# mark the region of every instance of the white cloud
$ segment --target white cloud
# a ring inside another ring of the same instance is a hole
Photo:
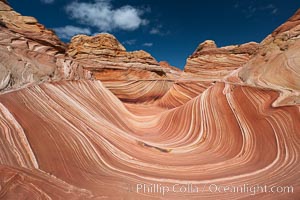
[[[145,25],[149,22],[141,17],[144,12],[141,10],[128,5],[115,9],[112,5],[110,0],[94,0],[94,3],[89,3],[73,2],[66,6],[65,10],[69,16],[73,19],[78,20],[79,23],[97,28],[100,31],[110,31],[118,29],[127,30],[134,30],[138,28],[142,25]]]
[[[273,15],[277,13],[278,9],[279,8],[277,8],[272,4],[267,5],[264,9],[265,10],[270,10],[271,11],[271,15],[272,13]]]
[[[169,34],[171,32],[164,30],[164,29],[162,25],[160,24],[158,25],[157,25],[151,29],[150,28],[150,32],[149,33],[153,35],[157,35],[164,36]]]
[[[83,28],[70,25],[68,25],[64,27],[53,28],[59,37],[65,39],[69,39],[75,35],[80,34],[85,34],[89,35],[91,34],[91,30],[88,28]]]
[[[134,39],[130,40],[127,40],[122,43],[125,45],[134,45],[136,42],[136,40]]]
[[[41,0],[41,2],[46,4],[50,4],[54,3],[55,0]]]
[[[250,18],[255,16],[256,15],[260,12],[267,13],[273,15],[277,14],[277,13],[279,9],[273,4],[266,4],[268,5],[261,3],[263,4],[255,4],[255,2],[253,1],[248,1],[246,4],[246,0],[244,4],[240,4],[240,2],[237,2],[234,6],[234,8],[242,10],[243,13],[245,14],[246,18]]]
[[[275,8],[272,10],[272,14],[276,14],[278,10],[279,9]]]
[[[157,28],[153,28],[150,30],[150,34],[155,34],[153,35],[157,34],[157,35],[161,34],[160,30]]]
[[[149,47],[153,46],[153,43],[144,43],[143,46],[145,46]]]

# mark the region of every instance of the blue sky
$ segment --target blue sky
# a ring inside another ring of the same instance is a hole
[[[92,35],[101,32],[109,32],[116,36],[119,41],[130,51],[143,49],[152,54],[158,61],[165,60],[176,67],[183,68],[187,57],[192,54],[198,45],[205,40],[210,39],[215,40],[218,46],[224,46],[234,44],[239,44],[251,41],[259,42],[296,12],[300,5],[300,0],[211,0],[207,1],[195,0],[93,0],[86,1],[82,0],[33,0],[27,1],[13,0],[9,0],[12,7],[21,14],[35,17],[48,28],[54,29],[64,42],[68,42],[73,35],[79,33],[84,33],[88,35]]]

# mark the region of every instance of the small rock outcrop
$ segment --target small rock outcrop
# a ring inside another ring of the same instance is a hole
[[[300,104],[300,49],[300,8],[289,20],[280,26],[272,33],[265,38],[260,44],[259,52],[241,68],[227,78],[227,81],[236,81],[242,84],[248,85],[280,91],[280,96],[273,104],[273,106],[294,105]]]
[[[92,72],[95,78],[101,80],[126,80],[130,79],[134,80],[145,79],[159,79],[166,78],[167,74],[165,74],[171,70],[162,68],[156,60],[148,53],[142,50],[139,51],[127,52],[125,48],[113,35],[106,33],[102,33],[95,36],[78,35],[73,37],[67,50],[67,54],[84,65],[84,68]]]
[[[211,81],[209,80],[215,81],[220,80],[234,70],[240,67],[248,61],[254,55],[258,48],[258,43],[252,42],[240,45],[235,45],[218,48],[214,41],[208,40],[202,43],[198,46],[196,50],[187,60],[186,65],[184,69],[184,72],[190,73],[204,80]]]
[[[81,77],[89,77],[89,71],[84,71],[82,67],[71,59],[65,58],[66,44],[60,41],[53,31],[46,29],[43,25],[39,24],[35,18],[21,15],[13,10],[7,3],[6,1],[0,1],[0,92],[4,92],[21,88],[28,85],[40,83],[46,81],[55,81],[63,79],[78,79]]]

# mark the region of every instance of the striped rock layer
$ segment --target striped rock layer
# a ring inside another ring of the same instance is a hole
[[[71,80],[76,80],[82,78],[90,78],[90,73],[82,68],[82,66],[71,58],[65,55],[66,48],[66,44],[60,41],[53,31],[46,29],[43,25],[39,24],[35,18],[21,15],[13,10],[7,3],[8,2],[2,0],[0,3],[0,92],[4,92],[14,90],[34,84],[50,81],[54,81],[66,79]]]
[[[36,199],[42,197],[52,199],[62,198],[83,199],[105,198],[112,199],[157,199],[161,198],[184,199],[225,199],[254,198],[249,193],[233,192],[226,193],[212,192],[211,184],[241,186],[246,183],[250,186],[259,185],[293,186],[293,193],[258,193],[255,198],[274,199],[274,195],[279,199],[289,198],[294,200],[300,193],[299,179],[300,175],[299,159],[300,145],[300,106],[272,108],[272,103],[278,96],[278,92],[250,87],[234,85],[227,83],[218,83],[206,90],[201,94],[181,106],[171,109],[166,109],[152,105],[136,104],[124,104],[98,81],[66,81],[55,83],[46,83],[5,94],[0,96],[1,164],[0,172],[1,198],[12,199],[16,197]],[[158,184],[171,188],[176,184],[183,185],[192,184],[200,189],[207,188],[200,192],[167,192],[164,196],[158,192],[145,192],[137,190],[139,184],[153,185]]]

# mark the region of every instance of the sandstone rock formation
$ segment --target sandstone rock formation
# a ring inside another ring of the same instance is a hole
[[[298,10],[295,15],[291,17],[288,21],[279,27],[265,39],[261,42],[259,50],[256,56],[254,57],[240,69],[236,71],[233,75],[228,77],[227,81],[239,82],[239,83],[257,87],[266,88],[280,91],[280,96],[273,104],[273,106],[290,105],[298,105],[300,102],[300,66],[300,39],[300,10]]]
[[[166,77],[166,73],[170,70],[162,68],[159,64],[149,53],[142,51],[127,52],[125,48],[113,35],[104,33],[93,36],[79,35],[73,37],[68,48],[67,54],[85,65],[85,68],[92,72],[94,77],[98,80],[120,80],[159,79]],[[128,69],[132,71],[128,74]]]
[[[194,53],[187,59],[186,65],[184,69],[184,72],[180,74],[180,78],[177,79],[174,84],[170,89],[157,103],[159,105],[164,107],[173,108],[183,104],[197,96],[204,91],[209,87],[213,85],[218,81],[222,81],[225,77],[248,62],[251,57],[255,54],[259,47],[258,43],[252,42],[240,45],[235,45],[218,48],[214,41],[210,40],[206,40],[198,46]]]
[[[47,29],[42,25],[38,23],[36,19],[32,17],[22,16],[16,12],[4,1],[0,1],[0,92],[16,89],[28,85],[48,81],[52,81],[64,79],[70,79],[89,78],[89,72],[84,70],[80,65],[69,58],[65,57],[66,45],[60,41],[53,31]]]
[[[4,199],[17,194],[25,199],[33,193],[38,197],[65,198],[69,195],[75,195],[79,198],[140,199],[154,199],[163,197],[161,193],[149,193],[137,192],[137,184],[159,184],[171,187],[175,184],[183,184],[192,183],[199,188],[207,184],[227,185],[260,184],[295,187],[293,193],[276,193],[276,197],[294,199],[300,194],[298,161],[300,148],[300,136],[297,131],[300,127],[299,107],[282,107],[278,109],[272,108],[271,103],[279,96],[276,92],[221,83],[217,84],[182,106],[171,110],[164,110],[154,106],[150,107],[139,105],[126,107],[98,81],[84,81],[70,82],[66,81],[53,84],[48,83],[5,94],[0,96],[1,108],[1,156],[2,174],[1,188],[8,188],[1,194]],[[253,198],[249,193],[212,193],[207,189],[203,192],[185,193],[167,192],[164,198],[191,199],[222,199]],[[258,193],[256,198],[274,199],[274,193]]]
[[[165,63],[160,64],[148,53],[144,51],[127,52],[125,48],[113,35],[104,33],[93,36],[79,35],[73,37],[67,51],[67,55],[73,58],[77,62],[81,64],[85,69],[91,72],[93,78],[99,80],[119,98],[125,102],[145,102],[160,98],[169,90],[173,83],[180,75],[181,71],[169,66]]]
[[[191,73],[197,76],[204,81],[207,80],[218,81],[220,80],[234,70],[240,67],[248,61],[255,53],[258,48],[258,43],[252,42],[240,45],[235,45],[218,48],[217,47],[214,41],[208,40],[199,45],[195,52],[187,59],[187,62],[185,67],[184,72]]]
[[[0,94],[0,199],[176,199],[298,199],[300,195],[300,105],[297,95],[300,91],[299,35],[300,11],[259,44],[251,43],[243,45],[217,48],[213,41],[204,41],[188,60],[184,72],[179,71],[164,62],[159,63],[146,52],[128,52],[112,35],[102,34],[92,37],[82,35],[74,37],[68,48],[53,34],[35,22],[26,25],[25,20],[8,7],[4,0],[0,0],[1,29],[0,34],[0,84],[5,93]]]
[[[168,91],[175,81],[180,75],[181,71],[164,63],[160,64],[148,53],[141,50],[139,51],[127,52],[125,48],[112,34],[102,33],[95,36],[80,35],[73,37],[67,51],[67,55],[73,58],[76,62],[81,63],[84,68],[92,73],[94,79],[101,80],[103,84],[119,98],[125,102],[140,102],[153,101],[153,99],[159,99]]]

